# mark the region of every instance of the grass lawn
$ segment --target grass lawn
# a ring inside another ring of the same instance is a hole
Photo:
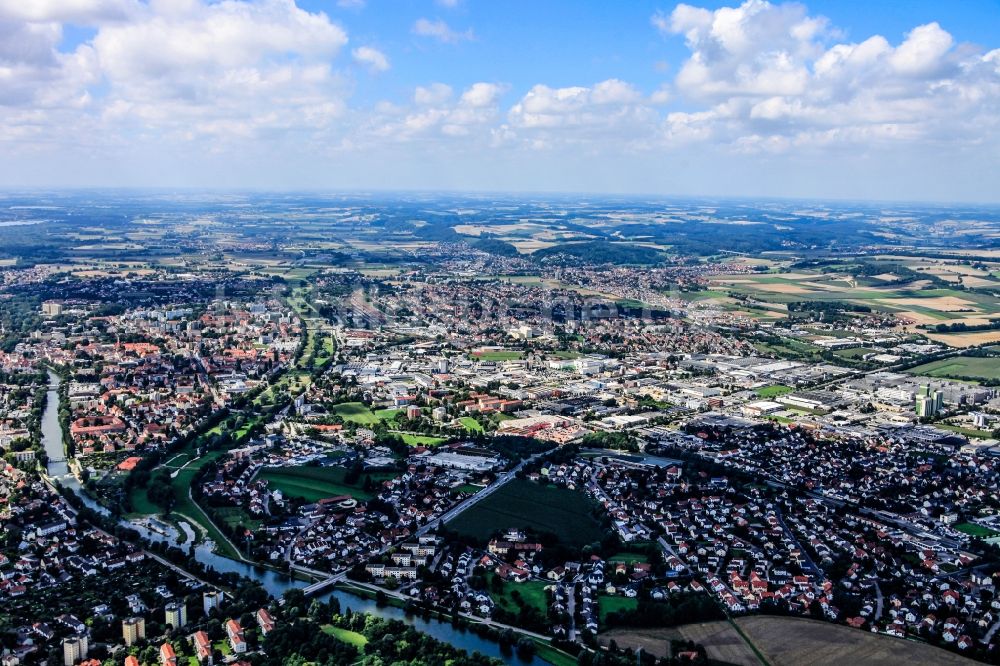
[[[362,634],[357,632],[329,625],[324,625],[320,628],[324,633],[331,635],[343,642],[354,646],[358,648],[362,648],[368,643],[368,639]]]
[[[648,563],[648,558],[644,554],[624,551],[617,553],[609,558],[608,561],[613,562],[622,562],[631,563],[635,562],[642,563]]]
[[[986,439],[990,439],[993,435],[991,431],[980,430],[971,428],[967,428],[943,423],[935,423],[934,426],[938,428],[954,432],[971,438]]]
[[[634,598],[629,598],[622,596],[600,595],[598,599],[599,611],[599,624],[606,627],[606,619],[608,614],[624,610],[626,611],[635,610],[638,605],[638,600]]]
[[[408,446],[426,446],[430,447],[437,446],[446,440],[444,438],[404,433],[399,435]]]
[[[905,372],[915,375],[976,381],[981,380],[1000,379],[1000,357],[954,357],[930,362],[910,369]]]
[[[475,418],[471,417],[461,417],[459,420],[462,425],[467,431],[474,432],[482,432],[485,430],[482,426]]]
[[[590,513],[593,503],[582,492],[542,485],[524,480],[515,480],[461,514],[447,526],[451,529],[485,543],[494,532],[511,528],[525,528],[554,534],[562,545],[578,548],[601,540],[604,535],[598,523]]]
[[[346,484],[344,481],[347,471],[344,467],[314,467],[301,466],[293,467],[264,468],[258,475],[258,479],[267,480],[271,489],[277,489],[287,496],[302,498],[311,503],[321,499],[343,495],[349,495],[360,500],[370,499],[373,495],[363,489],[364,479],[366,475],[362,475],[356,484]],[[395,477],[391,474],[377,473],[368,475],[375,481],[380,481]]]
[[[542,581],[529,581],[522,583],[504,583],[502,594],[491,593],[494,601],[510,611],[516,613],[520,607],[514,599],[515,592],[520,595],[522,601],[527,605],[535,608],[544,616],[548,610],[548,598],[544,588],[552,583]]]
[[[362,425],[373,425],[379,422],[379,417],[375,414],[366,406],[363,403],[357,402],[340,403],[334,407],[332,413],[339,415],[346,421]]]
[[[506,350],[487,351],[479,351],[473,352],[470,356],[474,359],[486,361],[498,361],[517,360],[523,358],[523,352]]]
[[[549,643],[537,639],[533,639],[536,645],[536,657],[547,663],[557,666],[575,666],[579,663],[577,658],[554,647]]]
[[[235,527],[241,525],[255,531],[260,527],[261,521],[252,517],[240,507],[216,507],[212,512],[213,519],[230,527]]]
[[[392,421],[395,417],[395,416],[404,411],[401,409],[380,409],[374,411],[374,414],[377,419],[384,421]]]
[[[792,392],[794,389],[785,385],[776,384],[778,385],[770,385],[757,390],[756,393],[759,397],[767,399],[781,396]]]
[[[957,530],[965,534],[975,537],[988,538],[996,536],[1000,533],[984,526],[972,523],[959,523],[953,526]]]

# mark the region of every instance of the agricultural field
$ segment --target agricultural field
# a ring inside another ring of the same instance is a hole
[[[754,616],[738,618],[734,621],[770,663],[776,666],[832,666],[844,664],[870,664],[903,663],[915,665],[931,665],[972,664],[976,662],[927,644],[880,635],[843,626],[804,618]]]
[[[526,528],[542,533],[553,533],[562,544],[575,549],[601,540],[604,535],[597,521],[591,514],[592,503],[582,492],[540,485],[531,481],[515,480],[461,514],[448,525],[450,529],[483,542],[488,541],[495,532],[511,528]]]
[[[930,362],[907,370],[909,374],[924,376],[970,381],[1000,380],[1000,357],[954,357]]]
[[[374,483],[395,477],[387,473],[363,474],[356,483],[349,484],[344,481],[348,470],[342,467],[319,467],[303,466],[294,467],[264,468],[256,478],[268,481],[270,490],[277,489],[287,496],[301,498],[309,502],[342,495],[348,495],[360,500],[366,500],[373,497],[373,493],[364,490],[363,486],[365,477],[370,477]]]
[[[600,643],[605,644],[614,639],[620,648],[642,649],[646,652],[661,657],[669,657],[670,640],[692,641],[704,645],[709,659],[736,666],[760,666],[761,662],[752,649],[728,621],[716,621],[683,625],[669,628],[617,628],[600,634]]]

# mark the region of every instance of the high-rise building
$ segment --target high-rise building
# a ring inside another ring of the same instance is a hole
[[[132,646],[141,639],[145,639],[145,625],[144,618],[140,617],[133,617],[122,620],[122,627],[123,635],[126,646]]]
[[[939,390],[932,390],[929,385],[921,385],[916,398],[915,411],[917,416],[923,418],[928,418],[934,416],[943,409],[943,393]]]
[[[187,624],[187,619],[186,606],[184,602],[173,602],[165,606],[165,623],[170,625],[176,629],[179,629]]]
[[[89,642],[86,634],[78,634],[80,635],[71,636],[63,639],[62,644],[64,656],[64,666],[72,666],[75,662],[87,657],[89,649]]]
[[[208,591],[203,593],[203,611],[206,616],[209,615],[211,610],[219,607],[224,599],[224,595],[223,592],[216,590]]]

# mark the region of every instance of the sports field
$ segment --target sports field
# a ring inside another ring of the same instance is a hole
[[[582,492],[546,486],[523,480],[515,480],[461,514],[447,526],[453,530],[486,543],[495,532],[512,528],[525,528],[554,534],[563,545],[578,548],[601,540],[604,535],[597,522],[590,514],[592,503]]]
[[[343,495],[348,495],[360,500],[370,499],[374,494],[363,489],[364,479],[366,475],[376,482],[395,477],[391,474],[381,473],[363,474],[355,484],[348,484],[344,481],[347,471],[344,467],[301,467],[290,467],[266,468],[260,472],[257,478],[267,480],[270,488],[279,490],[288,497],[298,497],[312,503],[321,499]]]
[[[909,369],[908,373],[916,375],[972,381],[979,381],[995,379],[1000,379],[1000,357],[973,357],[965,356],[938,360]]]
[[[777,384],[764,387],[756,391],[757,395],[762,398],[772,398],[784,395],[793,391],[791,387],[784,385]]]
[[[986,538],[990,538],[996,536],[1000,533],[987,527],[980,525],[966,522],[954,525],[954,529],[965,534],[975,537]]]

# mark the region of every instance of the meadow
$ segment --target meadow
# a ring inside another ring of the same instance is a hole
[[[461,514],[447,526],[454,531],[485,543],[496,532],[512,528],[525,528],[554,534],[562,545],[578,548],[601,540],[604,535],[597,521],[590,513],[593,504],[582,492],[547,486],[524,480],[515,480]]]
[[[331,497],[346,495],[362,500],[370,499],[374,494],[363,489],[365,475],[376,482],[395,477],[388,473],[363,474],[354,484],[345,483],[347,470],[342,467],[321,467],[301,466],[292,467],[264,468],[256,478],[268,481],[270,490],[279,490],[288,497],[296,497],[312,502]]]
[[[972,381],[1000,380],[1000,357],[954,357],[930,362],[910,369],[906,372],[916,375]]]

